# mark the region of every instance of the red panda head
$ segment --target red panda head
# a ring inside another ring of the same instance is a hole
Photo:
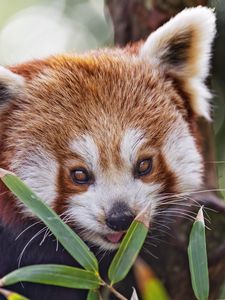
[[[62,55],[39,60],[0,70],[0,108],[1,124],[0,131],[1,139],[0,166],[15,172],[19,176],[47,203],[80,231],[81,237],[106,249],[113,249],[118,247],[122,234],[128,227],[134,217],[150,202],[152,217],[164,193],[185,193],[200,188],[202,182],[203,164],[196,124],[198,117],[210,118],[209,92],[204,82],[208,74],[211,44],[215,33],[215,16],[209,8],[197,7],[183,11],[151,35],[135,54],[131,54],[128,49],[101,50],[81,55]],[[0,204],[0,218],[9,223],[12,216],[30,217],[31,213],[16,199],[9,201],[9,195],[2,192]]]

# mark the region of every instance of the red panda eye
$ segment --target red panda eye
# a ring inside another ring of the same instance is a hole
[[[81,184],[89,184],[91,181],[91,176],[88,171],[84,168],[78,168],[71,171],[71,177],[74,183]]]
[[[152,169],[152,158],[148,158],[148,159],[139,160],[136,165],[135,170],[135,176],[139,177],[142,176],[149,175],[147,174],[151,173]]]

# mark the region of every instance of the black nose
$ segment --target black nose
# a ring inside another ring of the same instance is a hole
[[[134,216],[132,212],[126,204],[122,202],[118,202],[114,204],[112,208],[107,215],[106,222],[107,226],[115,231],[123,231],[128,229],[134,218]]]

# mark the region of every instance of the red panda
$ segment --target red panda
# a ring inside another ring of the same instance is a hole
[[[89,245],[105,250],[112,250],[116,249],[133,219],[147,204],[151,201],[151,216],[157,216],[157,208],[163,195],[186,193],[200,188],[203,183],[204,168],[197,125],[198,118],[203,117],[210,121],[210,93],[204,82],[208,75],[211,47],[215,32],[215,15],[209,8],[198,7],[184,10],[148,37],[148,39],[135,48],[95,50],[81,55],[69,54],[58,55],[0,69],[0,167],[13,171],[25,181],[37,194],[72,226]],[[17,259],[29,239],[33,236],[32,243],[22,260],[22,265],[53,262],[73,264],[72,259],[63,251],[56,253],[51,237],[41,244],[43,238],[34,234],[33,228],[43,229],[31,212],[7,191],[1,183],[0,188],[0,222],[1,226],[0,269],[1,276],[17,267]],[[14,288],[33,300],[40,299],[85,299],[85,292],[81,291],[26,284],[24,290],[20,285]],[[19,239],[14,239],[24,228],[25,230]]]

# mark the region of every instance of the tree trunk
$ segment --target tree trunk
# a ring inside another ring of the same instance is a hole
[[[157,234],[162,241],[155,246],[148,246],[147,251],[158,257],[157,259],[143,250],[142,257],[148,263],[164,284],[170,295],[172,300],[190,300],[195,299],[191,286],[187,254],[187,246],[191,223],[182,217],[186,210],[173,220],[172,226],[169,221],[170,211],[168,207],[168,217],[164,219],[164,225],[170,226],[170,234],[164,234],[157,227],[151,229],[149,242]],[[149,34],[160,26],[181,10],[186,7],[201,5],[207,5],[207,1],[199,0],[125,0],[106,0],[106,8],[110,14],[114,24],[115,36],[115,44],[121,46],[146,38]],[[194,195],[192,198],[200,204],[211,210],[207,211],[211,221],[210,227],[211,231],[207,230],[207,243],[209,264],[210,282],[210,296],[209,300],[215,300],[219,298],[219,292],[225,277],[225,205],[213,190]],[[211,162],[215,161],[214,148],[214,138],[212,126],[204,120],[200,120],[199,126],[202,133],[204,154],[206,168],[205,185],[206,190],[211,190],[217,188],[218,183],[215,165]],[[189,214],[195,215],[199,207],[194,202],[187,199],[187,203],[190,203]],[[181,205],[177,208],[181,209]],[[186,205],[183,209],[187,209]]]

